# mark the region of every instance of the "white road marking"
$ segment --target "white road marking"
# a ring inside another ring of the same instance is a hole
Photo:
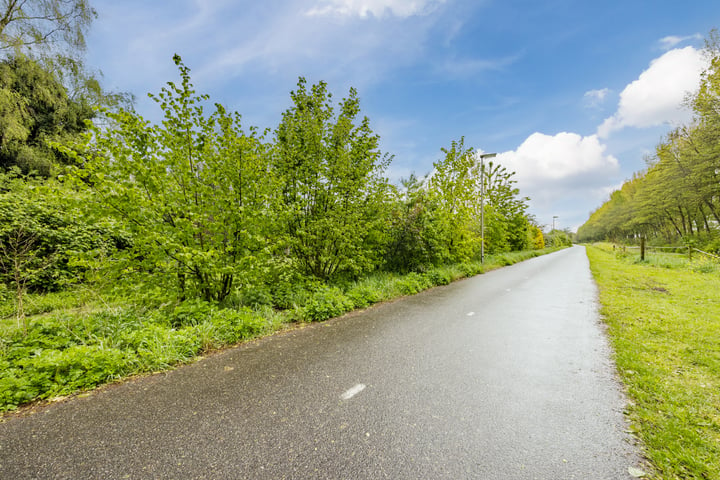
[[[467,316],[471,316],[475,315],[475,312],[471,312],[467,313]]]
[[[341,395],[341,399],[346,400],[348,400],[366,388],[366,385],[362,384],[358,384],[351,388]]]

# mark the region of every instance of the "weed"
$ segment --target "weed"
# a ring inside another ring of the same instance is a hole
[[[351,310],[354,306],[352,300],[343,294],[339,288],[335,287],[323,287],[314,293],[303,309],[304,317],[307,321],[320,321],[335,317]]]
[[[381,292],[370,284],[356,284],[347,291],[347,297],[352,301],[355,308],[365,308],[381,300]]]

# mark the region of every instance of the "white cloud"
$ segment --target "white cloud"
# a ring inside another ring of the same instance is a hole
[[[606,185],[617,182],[616,177],[619,171],[618,159],[606,152],[606,146],[594,135],[584,137],[575,133],[562,132],[552,136],[534,132],[514,151],[499,154],[497,160],[510,171],[516,172],[516,179],[522,195],[530,197],[532,210],[541,222],[553,215],[562,215],[567,223],[573,225],[582,223],[582,218],[578,214],[578,206],[587,204],[587,212],[594,205],[599,204],[604,198]]]
[[[688,122],[691,118],[691,112],[682,105],[688,93],[697,91],[701,74],[707,64],[701,52],[692,47],[671,50],[651,62],[650,66],[634,81],[625,87],[621,93],[618,108],[615,114],[604,121],[598,129],[598,136],[605,139],[614,131],[627,127],[648,127],[669,124],[677,125]]]
[[[418,15],[426,15],[430,13],[438,6],[447,0],[323,0],[316,6],[306,12],[307,16],[324,16],[328,15],[349,16],[357,16],[365,18],[371,15],[376,18],[380,18],[387,15],[405,18]]]
[[[673,48],[679,44],[686,41],[691,40],[698,40],[702,39],[702,35],[698,34],[682,37],[678,36],[667,36],[659,40],[660,47],[664,50],[668,50]]]
[[[547,182],[555,183],[574,179],[580,176],[610,170],[615,171],[619,165],[616,158],[605,153],[606,146],[601,143],[596,135],[584,137],[576,133],[562,132],[552,136],[536,132],[529,136],[515,151],[507,152],[500,154],[503,164],[515,170],[519,178],[529,185],[543,184]]]
[[[610,92],[610,88],[604,88],[602,89],[598,89],[592,90],[585,92],[584,97],[587,106],[595,108],[599,107],[606,99]]]

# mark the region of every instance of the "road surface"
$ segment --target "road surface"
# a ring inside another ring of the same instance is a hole
[[[26,417],[12,417],[0,424],[0,479],[378,479],[630,479],[628,468],[638,466],[639,455],[627,433],[623,414],[624,402],[598,315],[596,292],[583,247],[575,247],[340,318],[228,350],[172,372],[141,378],[45,408]]]

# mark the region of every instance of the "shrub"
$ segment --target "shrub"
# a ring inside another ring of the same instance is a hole
[[[411,295],[417,293],[430,287],[434,284],[432,282],[428,276],[416,272],[412,272],[396,280],[396,286],[402,295]]]
[[[712,238],[714,239],[707,240],[701,249],[709,253],[716,254],[716,255],[720,254],[720,238]]]
[[[477,274],[482,272],[482,269],[478,269],[477,266],[471,263],[464,262],[459,265],[460,270],[465,277],[471,277]]]
[[[261,285],[255,285],[242,290],[242,305],[257,308],[264,306],[268,306],[273,304],[273,296],[271,293],[269,288],[265,285],[259,284]]]
[[[187,300],[174,307],[171,317],[171,326],[176,327],[187,325],[196,325],[209,317],[212,310],[212,305],[201,299],[195,298],[193,299]]]
[[[430,282],[434,285],[446,285],[452,282],[452,276],[448,270],[432,269],[434,270],[429,271],[426,275]]]
[[[341,290],[335,287],[323,287],[314,293],[303,309],[303,315],[306,320],[311,321],[321,321],[338,316],[354,308],[354,302],[343,294]]]
[[[224,309],[217,312],[213,317],[213,323],[219,326],[225,325],[229,325],[232,331],[232,336],[230,339],[232,343],[245,339],[253,337],[264,332],[268,328],[267,321],[257,313],[247,309],[234,310],[230,309]]]
[[[275,287],[272,294],[272,304],[281,309],[287,310],[299,305],[303,305],[308,299],[310,295],[308,291],[307,286],[295,283],[283,282]]]
[[[124,337],[123,346],[131,350],[135,350],[140,364],[140,370],[153,371],[165,369],[177,363],[186,362],[196,355],[202,348],[202,340],[196,333],[195,326],[188,327],[178,330],[160,325],[152,324],[138,330],[127,332]]]
[[[369,285],[356,285],[347,292],[347,297],[352,301],[355,308],[365,308],[381,300],[381,292]]]
[[[41,394],[40,390],[27,373],[21,369],[14,368],[10,369],[2,368],[0,375],[0,411],[14,410],[17,406],[30,401],[36,398]]]
[[[513,264],[514,263],[515,263],[512,259],[504,255],[501,255],[497,257],[497,261],[500,265],[504,266],[508,266]]]

